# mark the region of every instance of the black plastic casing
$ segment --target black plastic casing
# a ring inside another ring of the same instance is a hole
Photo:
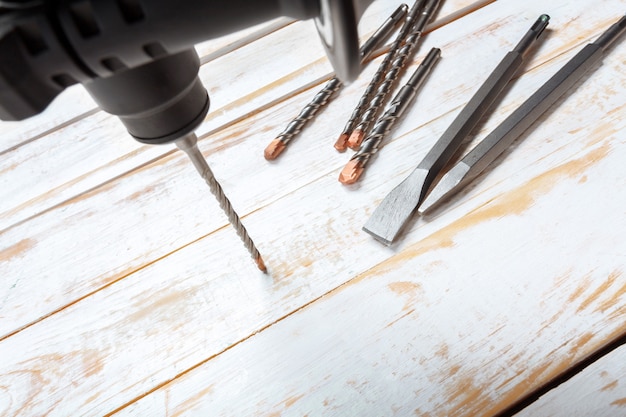
[[[303,19],[315,18],[319,13],[319,0],[231,0],[227,1],[199,0],[61,0],[42,2],[40,6],[17,10],[2,10],[0,17],[0,118],[4,120],[20,120],[39,114],[65,87],[81,82],[102,109],[119,117],[133,137],[144,143],[167,143],[194,130],[203,120],[209,109],[209,97],[198,77],[199,59],[193,47],[196,43],[281,16]]]
[[[6,12],[0,15],[0,119],[8,121],[22,120],[42,112],[56,96],[70,85],[90,79],[89,71],[80,67],[68,53],[67,47],[57,35],[57,31],[48,17],[43,6],[34,9]]]
[[[226,1],[206,0],[66,0],[60,2],[57,11],[58,18],[69,43],[80,59],[98,77],[110,76],[121,69],[136,67],[163,56],[189,50],[197,43],[282,16],[288,16],[298,19],[307,19],[318,15],[317,0],[230,0]]]

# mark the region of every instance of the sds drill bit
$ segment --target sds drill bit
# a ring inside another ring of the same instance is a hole
[[[512,51],[508,52],[502,60],[439,139],[413,172],[387,195],[368,220],[362,229],[384,244],[390,245],[400,232],[415,210],[419,205],[436,176],[459,148],[463,139],[468,135],[484,114],[492,105],[525,61],[531,46],[535,44],[537,40],[549,22],[549,16],[544,14],[536,21]]]
[[[465,185],[475,178],[486,168],[566,92],[572,88],[585,73],[596,67],[596,63],[602,60],[605,51],[620,35],[626,31],[626,15],[603,33],[596,41],[587,45],[569,61],[481,142],[444,175],[418,209],[420,215],[427,212],[460,190]]]
[[[384,106],[389,95],[414,51],[425,27],[438,7],[440,0],[428,0],[401,48],[397,50],[389,67],[385,74],[367,108],[361,116],[359,122],[350,135],[348,142],[348,146],[352,149],[358,149],[370,127]]]
[[[328,104],[332,97],[344,84],[337,77],[333,77],[315,96],[302,110],[298,116],[290,122],[287,126],[266,148],[264,152],[264,156],[266,160],[273,160],[277,158],[296,135],[298,135],[310,120],[314,118],[323,107]],[[360,50],[361,63],[364,63],[367,59],[375,50],[393,31],[396,26],[403,20],[407,13],[408,7],[406,4],[401,4],[388,19],[386,19],[383,23],[362,46]]]
[[[197,147],[197,136],[193,132],[180,138],[175,141],[177,147],[186,153],[199,173],[209,186],[210,190],[217,200],[222,209],[235,229],[236,232],[255,261],[259,269],[265,273],[267,272],[265,264],[258,250],[231,204],[202,154]]]
[[[364,111],[366,110],[371,98],[375,92],[377,87],[382,80],[392,62],[396,52],[402,45],[407,36],[409,35],[426,0],[416,0],[411,8],[405,21],[399,32],[393,42],[388,52],[376,71],[370,82],[364,91],[338,139],[336,141],[334,146],[337,150],[342,152],[346,150],[349,137]]]
[[[339,181],[344,184],[353,184],[358,180],[370,159],[378,150],[381,143],[388,134],[396,122],[404,113],[417,94],[417,92],[431,71],[441,54],[441,50],[437,48],[432,48],[425,58],[412,75],[407,83],[401,88],[392,101],[389,107],[376,123],[371,132],[363,142],[361,146],[341,172],[339,177]]]

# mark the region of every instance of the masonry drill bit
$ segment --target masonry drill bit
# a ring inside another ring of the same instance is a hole
[[[388,52],[369,83],[339,137],[334,145],[335,149],[341,152],[346,150],[349,137],[353,129],[359,121],[378,85],[382,80],[393,60],[394,55],[402,45],[404,41],[409,34],[426,0],[416,0],[409,12],[405,21],[399,32],[393,42]]]
[[[462,141],[472,130],[486,111],[491,107],[493,103],[524,62],[530,49],[548,24],[549,16],[543,14],[533,25],[511,52],[507,53],[503,59],[478,90],[433,147],[410,175],[387,195],[368,220],[362,229],[383,243],[390,245],[409,219],[424,197],[433,180],[458,149]]]
[[[279,134],[266,148],[264,152],[264,156],[266,160],[272,160],[276,159],[295,136],[299,134],[309,121],[314,118],[323,107],[330,101],[333,96],[343,85],[337,77],[333,77],[302,110],[299,115],[288,124],[284,131]],[[380,46],[389,36],[400,22],[405,18],[408,8],[407,4],[401,4],[393,13],[374,33],[360,48],[361,63],[365,62],[378,46]]]
[[[197,136],[193,132],[176,140],[177,147],[186,153],[199,173],[209,186],[211,192],[216,198],[220,206],[235,229],[236,232],[255,261],[259,269],[266,274],[267,270],[263,260],[259,252],[225,194],[221,186],[215,177],[208,164],[197,146]]]
[[[348,140],[348,146],[352,149],[358,149],[364,138],[367,134],[371,125],[374,121],[384,106],[389,95],[411,57],[423,32],[424,28],[438,7],[440,0],[428,0],[421,13],[401,48],[396,52],[388,70],[385,74],[367,108],[362,115],[358,124],[352,132]]]
[[[431,71],[441,54],[441,50],[437,48],[432,48],[420,65],[416,69],[406,84],[401,88],[392,101],[389,107],[377,122],[371,132],[363,142],[361,146],[341,172],[339,177],[339,181],[344,184],[353,184],[358,180],[373,154],[377,152],[382,141],[386,137],[397,120],[402,117],[406,110],[414,99],[418,91]]]
[[[444,175],[418,209],[420,214],[426,213],[457,192],[477,176],[486,168],[526,130],[562,96],[576,84],[588,71],[597,67],[596,63],[601,61],[607,48],[622,34],[626,31],[626,15],[607,30],[594,42],[587,45],[569,61],[481,142]]]

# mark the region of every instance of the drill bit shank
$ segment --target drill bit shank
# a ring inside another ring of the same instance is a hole
[[[548,15],[542,15],[533,25],[514,49],[506,55],[474,95],[433,147],[410,175],[390,192],[376,209],[362,229],[385,244],[390,245],[402,229],[422,200],[435,177],[458,149],[463,139],[468,135],[484,114],[492,105],[524,62],[530,48],[548,24],[549,19]]]
[[[215,177],[208,164],[197,146],[197,138],[194,132],[182,137],[175,142],[178,148],[186,153],[199,173],[209,186],[211,192],[216,198],[220,206],[235,229],[236,232],[255,261],[259,269],[264,272],[268,272],[259,252],[225,194],[221,186]]]
[[[606,48],[626,30],[626,15],[618,22],[612,25],[596,42],[588,44],[569,61],[493,131],[449,171],[442,178],[422,204],[418,210],[421,215],[430,210],[460,190],[465,185],[476,177],[486,168],[564,94],[574,86],[582,76],[602,60]]]

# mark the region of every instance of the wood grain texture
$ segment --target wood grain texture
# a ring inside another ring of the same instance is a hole
[[[418,55],[437,45],[445,54],[413,107],[359,184],[349,188],[339,185],[336,178],[347,157],[334,152],[331,145],[373,69],[352,85],[298,138],[280,160],[271,164],[262,159],[262,149],[315,93],[302,88],[305,79],[324,79],[326,63],[315,58],[292,63],[300,70],[272,67],[263,87],[255,91],[250,68],[240,74],[251,77],[230,96],[242,116],[216,114],[214,132],[199,144],[265,257],[271,275],[260,274],[183,154],[166,151],[151,158],[134,160],[121,170],[104,172],[90,186],[76,191],[0,232],[0,383],[0,414],[15,415],[423,415],[489,415],[504,408],[625,332],[626,272],[623,238],[626,167],[624,43],[616,46],[593,75],[580,82],[574,95],[565,99],[470,188],[430,218],[415,221],[394,248],[383,248],[359,230],[379,200],[413,168],[491,69],[541,12],[552,14],[554,30],[478,135],[483,136],[590,40],[594,38],[623,11],[625,2],[554,1],[548,11],[540,0],[517,2],[498,1],[429,33]],[[267,51],[292,45],[295,24],[268,35]],[[248,57],[240,48],[213,62],[222,72]],[[470,3],[446,2],[443,15]],[[101,124],[92,122],[80,129],[98,129]]]
[[[465,214],[449,214],[457,220],[440,229],[444,214],[408,233],[397,254],[309,306],[238,345],[127,408],[121,414],[194,415],[210,412],[215,415],[410,415],[491,415],[559,373],[623,331],[625,286],[623,249],[618,249],[623,222],[623,173],[614,171],[623,154],[622,93],[608,93],[623,89],[623,54],[608,58],[598,79],[614,74],[603,86],[579,90],[516,147],[503,164],[480,181],[480,192],[473,191],[451,205]],[[293,263],[289,271],[293,280],[328,259],[339,264],[338,258],[375,259],[382,249],[372,242],[372,249],[342,233],[337,218],[349,223],[367,200],[359,199],[343,209],[328,201],[331,233],[323,235],[338,242],[319,253],[312,265]],[[510,94],[520,102],[524,91],[534,90],[527,73]],[[551,66],[537,65],[542,81],[568,58],[559,56]],[[584,103],[598,103],[597,110],[582,117],[578,109]],[[325,182],[306,191],[331,189],[333,174]],[[312,227],[302,235],[321,233],[325,229]],[[596,98],[615,97],[613,106]],[[514,103],[505,101],[502,112],[508,112]],[[533,161],[519,156],[527,152],[534,155]],[[586,201],[584,218],[577,208]],[[301,247],[315,246],[313,238]],[[598,120],[591,127],[586,117]],[[611,238],[604,232],[614,229]]]
[[[516,417],[525,417],[540,416],[545,417],[586,416],[609,417],[618,416],[626,414],[626,346],[619,348],[592,364],[574,377],[556,388],[517,414]]]

